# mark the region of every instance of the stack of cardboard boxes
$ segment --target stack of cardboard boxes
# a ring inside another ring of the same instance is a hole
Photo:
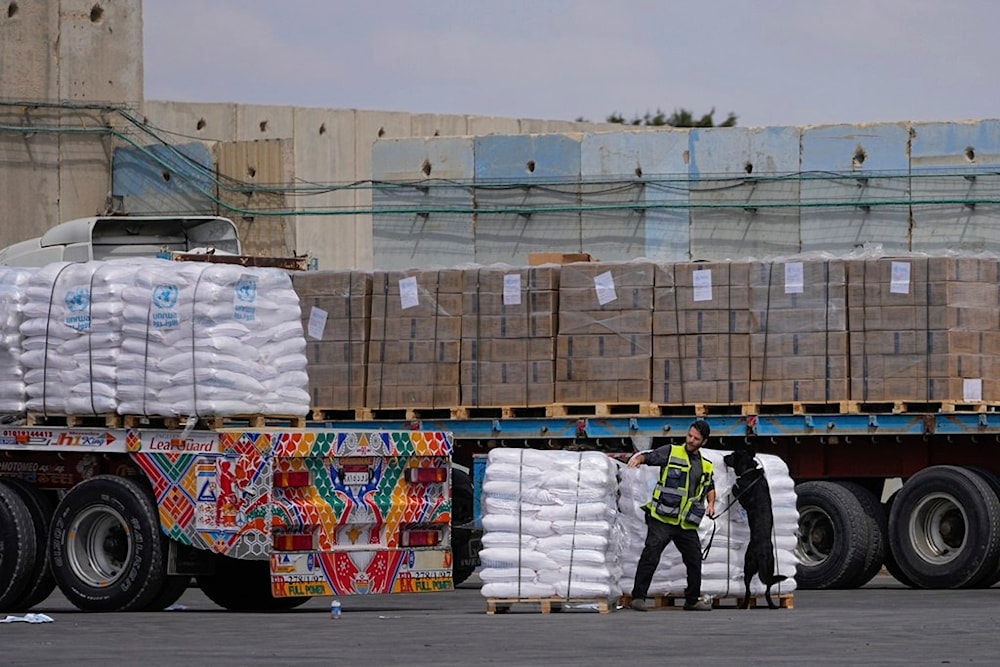
[[[313,405],[318,409],[508,407],[586,404],[737,405],[741,404],[929,402],[1000,402],[1000,311],[998,258],[981,256],[914,256],[861,258],[798,257],[772,261],[692,263],[576,262],[525,267],[495,265],[441,270],[302,272],[292,279],[302,304]]]
[[[677,405],[700,403],[742,403],[748,401],[750,388],[747,263],[707,262],[657,266],[653,327],[654,334],[652,400],[656,403]]]
[[[754,262],[749,266],[750,372],[750,401],[757,403],[835,403],[848,400],[848,347],[845,268],[843,261],[824,259],[796,259],[788,261]]]
[[[548,405],[554,402],[554,363],[559,266],[517,267],[493,265],[466,269],[463,275],[463,303],[461,357],[461,405],[470,407],[501,406],[527,407]]]
[[[556,369],[555,402],[565,404],[594,403],[628,403],[649,401],[651,380],[653,281],[655,264],[647,261],[629,262],[573,263],[560,268],[558,331],[556,345]]]
[[[463,271],[459,269],[415,270],[404,271],[375,271],[373,277],[370,335],[367,375],[366,407],[374,409],[409,408],[450,408],[460,405],[460,353],[462,322],[462,295]]]
[[[358,409],[365,406],[365,394],[372,283],[371,273],[356,271],[305,271],[292,273],[293,286],[300,299],[306,342],[310,394],[313,408],[317,410],[334,409]]]
[[[851,364],[851,399],[865,402],[964,402],[995,401],[1000,399],[997,383],[998,328],[1000,324],[997,290],[997,259],[984,257],[910,257],[851,260],[847,263]]]

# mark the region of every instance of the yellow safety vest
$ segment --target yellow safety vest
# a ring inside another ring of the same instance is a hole
[[[687,450],[683,445],[673,445],[666,465],[662,467],[661,475],[653,492],[652,499],[646,506],[649,510],[652,517],[667,524],[678,525],[685,529],[697,529],[706,511],[703,498],[713,473],[713,464],[702,455],[702,474],[692,494],[688,488],[689,473],[691,465]]]

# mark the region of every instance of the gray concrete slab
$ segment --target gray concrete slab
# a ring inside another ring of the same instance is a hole
[[[467,584],[451,593],[344,598],[342,619],[330,620],[328,599],[315,599],[295,611],[272,614],[237,614],[218,609],[195,588],[181,598],[182,610],[157,613],[95,614],[75,611],[58,592],[35,610],[53,617],[53,624],[0,624],[0,665],[309,665],[443,665],[474,664],[571,666],[604,664],[805,665],[886,665],[997,664],[996,628],[1000,617],[1000,590],[924,591],[906,589],[887,576],[879,576],[869,587],[848,591],[798,591],[792,609],[716,610],[705,613],[659,610],[642,613],[623,609],[603,615],[587,610],[545,614],[515,608],[508,614],[489,616],[477,583]]]

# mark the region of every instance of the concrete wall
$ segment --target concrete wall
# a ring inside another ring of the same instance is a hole
[[[38,235],[64,219],[94,214],[107,208],[111,191],[111,164],[113,149],[122,143],[107,128],[121,129],[124,125],[116,114],[100,110],[101,104],[140,106],[143,99],[142,58],[142,14],[139,0],[55,0],[43,2],[6,2],[0,15],[0,127],[12,128],[0,132],[0,191],[4,197],[3,221],[0,225],[0,246]],[[66,102],[62,109],[46,105],[57,99]]]
[[[439,137],[441,143],[454,136],[521,135],[530,131],[563,132],[574,130],[619,127],[606,124],[356,110],[146,101],[143,119],[168,142],[175,136],[195,137],[209,144],[280,139],[292,142],[293,167],[286,199],[294,214],[288,217],[296,253],[311,255],[319,268],[373,268],[375,252],[373,220],[369,210],[391,204],[394,195],[372,187],[370,180],[427,179],[422,170],[425,159],[432,165],[434,179],[449,174],[467,179],[475,175],[455,165],[456,149],[445,143],[429,144],[430,152],[416,147],[427,138]],[[418,228],[427,233],[421,252],[433,253],[437,262],[445,258],[466,259],[452,239],[444,240],[444,248],[437,248],[432,240],[447,237],[460,226],[455,217],[437,216],[433,219],[407,220],[391,215],[380,228],[385,264],[379,266],[413,266],[405,257],[417,251],[404,247]],[[399,157],[376,148],[377,142],[389,142],[414,138],[417,144],[401,144]],[[450,201],[457,193],[436,189],[434,196]],[[233,216],[245,215],[243,210],[228,210],[223,206],[218,211]],[[238,181],[247,180],[245,174],[219,174]],[[579,175],[579,156],[573,158],[573,174]],[[473,246],[466,247],[471,262]],[[461,225],[472,224],[468,215]],[[118,193],[128,198],[136,193]]]
[[[581,135],[567,132],[532,136],[496,135],[474,139],[475,178],[463,184],[474,205],[465,238],[472,234],[476,262],[522,262],[527,251],[588,252],[602,260],[624,260],[642,257],[664,260],[765,258],[814,251],[842,253],[878,243],[886,252],[958,250],[1000,252],[1000,207],[995,194],[1000,183],[1000,120],[953,123],[894,123],[805,127],[671,129],[637,132],[626,129]],[[390,166],[406,153],[399,145],[376,146],[380,162]],[[413,188],[408,198],[400,188],[394,194],[397,207],[416,209],[424,204]],[[434,261],[436,248],[419,252],[414,244],[408,260],[415,265]],[[377,243],[374,252],[376,267],[391,260]],[[377,240],[388,220],[378,213],[373,223]],[[441,138],[428,138],[421,148],[428,153]],[[572,183],[578,170],[578,190]]]

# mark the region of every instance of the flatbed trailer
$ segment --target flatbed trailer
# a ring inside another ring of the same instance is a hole
[[[1000,476],[1000,414],[990,405],[907,405],[898,404],[850,405],[851,410],[870,408],[871,412],[804,412],[797,406],[759,406],[761,414],[745,414],[747,406],[702,406],[667,415],[586,415],[528,418],[456,418],[422,415],[417,410],[404,419],[332,421],[326,424],[343,428],[442,430],[453,434],[455,440],[454,463],[477,471],[472,485],[478,490],[482,468],[475,463],[493,447],[529,447],[547,449],[599,450],[622,456],[682,438],[694,418],[706,418],[712,427],[712,448],[733,449],[751,443],[758,452],[780,456],[788,465],[796,486],[800,516],[797,584],[802,588],[850,588],[866,584],[883,566],[906,585],[927,588],[989,587],[1000,580]],[[831,405],[821,409],[835,410],[845,406]]]

